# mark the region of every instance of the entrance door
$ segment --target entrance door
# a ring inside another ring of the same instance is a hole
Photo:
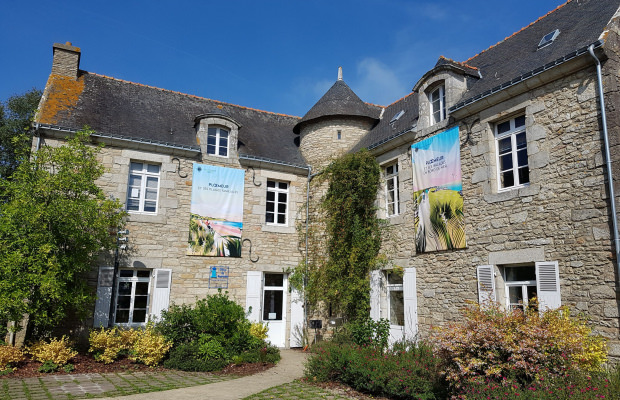
[[[262,321],[268,325],[268,336],[267,340],[272,344],[278,347],[285,347],[286,309],[287,278],[285,274],[273,273],[264,273],[263,288]]]

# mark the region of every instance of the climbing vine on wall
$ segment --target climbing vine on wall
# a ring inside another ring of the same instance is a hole
[[[303,273],[306,277],[306,297],[311,305],[330,305],[334,314],[343,316],[350,320],[369,316],[369,272],[382,264],[383,257],[379,255],[382,233],[385,225],[377,216],[375,204],[380,183],[380,168],[373,156],[365,150],[354,154],[347,154],[332,162],[320,176],[311,193],[315,199],[317,193],[324,193],[314,208],[311,206],[311,222],[308,270]]]

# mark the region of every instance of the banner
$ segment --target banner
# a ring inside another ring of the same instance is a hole
[[[241,235],[243,224],[244,170],[193,163],[192,193],[191,199],[188,255],[228,257],[241,257]]]
[[[414,215],[415,227],[415,245],[417,253],[443,250],[465,248],[466,244],[463,210],[463,204],[461,174],[459,128],[455,127],[412,145],[412,151],[414,200],[417,205]]]

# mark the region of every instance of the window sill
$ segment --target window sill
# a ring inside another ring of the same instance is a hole
[[[532,196],[538,194],[540,190],[540,186],[535,184],[530,184],[509,189],[505,189],[500,192],[489,194],[484,195],[484,200],[488,203],[493,203],[505,201],[517,198],[522,197]]]
[[[389,216],[386,218],[388,222],[392,225],[397,225],[406,223],[405,222],[405,216],[402,212],[401,214],[397,214],[390,216]]]
[[[165,215],[159,214],[150,214],[142,213],[128,212],[127,219],[128,222],[137,222],[160,223],[166,223]]]
[[[295,227],[291,226],[281,225],[274,225],[266,224],[262,226],[262,230],[263,232],[284,233],[288,234],[292,233],[296,233],[296,231]]]

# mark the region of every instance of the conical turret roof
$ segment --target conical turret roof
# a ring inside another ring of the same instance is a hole
[[[302,126],[321,118],[336,116],[349,116],[367,118],[375,121],[379,120],[380,110],[365,103],[358,97],[342,79],[338,79],[333,85],[305,115],[295,126],[293,129],[295,133],[299,134]]]

